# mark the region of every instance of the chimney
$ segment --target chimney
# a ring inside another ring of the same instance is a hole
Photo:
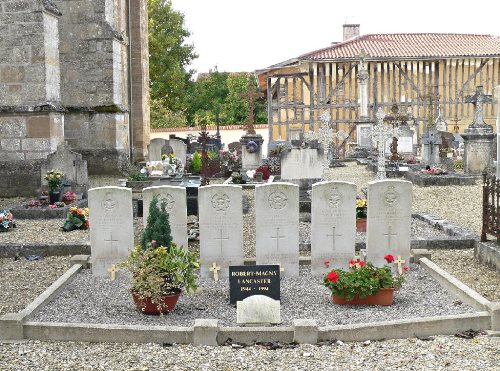
[[[344,24],[343,27],[343,41],[359,36],[360,24]]]

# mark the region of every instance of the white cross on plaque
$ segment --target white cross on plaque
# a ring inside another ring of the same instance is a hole
[[[400,255],[398,255],[396,261],[393,263],[397,264],[398,268],[398,271],[401,276],[403,272],[402,264],[406,263],[404,259],[403,261]]]
[[[111,280],[114,281],[116,277],[116,272],[118,272],[119,271],[115,264],[114,264],[108,269],[108,272],[112,273],[111,274]]]
[[[276,236],[269,237],[276,240],[276,249],[279,250],[279,240],[285,238],[285,236],[281,236],[279,233],[280,227],[277,227],[276,230]]]
[[[216,262],[213,262],[212,265],[213,266],[209,268],[209,271],[213,272],[214,277],[214,281],[218,281],[219,280],[218,271],[220,270],[220,266],[219,265],[218,267]]]

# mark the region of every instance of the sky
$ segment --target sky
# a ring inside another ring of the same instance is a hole
[[[333,42],[342,40],[342,25],[346,23],[360,23],[360,34],[429,32],[450,33],[487,34],[500,36],[500,0],[459,1],[441,0],[397,1],[393,0],[365,1],[308,0],[304,1],[292,0],[172,0],[173,8],[185,15],[185,26],[192,34],[186,43],[193,44],[199,57],[189,66],[199,72],[207,72],[217,66],[218,70],[230,72],[255,71],[317,49],[327,47]],[[477,4],[476,11],[473,4]]]

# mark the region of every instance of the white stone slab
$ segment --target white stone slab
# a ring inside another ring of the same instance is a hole
[[[199,188],[198,196],[199,214],[200,240],[200,266],[201,277],[206,279],[215,277],[209,270],[214,261],[220,269],[218,273],[220,278],[227,278],[229,274],[229,265],[243,265],[244,261],[243,240],[242,187],[233,185],[213,185]]]
[[[263,295],[253,295],[241,301],[237,301],[237,324],[277,324],[281,323],[280,310],[280,301],[268,297]]]
[[[390,179],[388,180],[369,182],[368,187],[367,232],[367,260],[372,262],[375,266],[381,266],[387,263],[383,257],[388,254],[392,254],[396,258],[399,254],[409,265],[410,251],[410,238],[411,222],[412,200],[412,183],[408,181]]]
[[[348,261],[354,257],[355,253],[356,219],[356,196],[357,188],[354,183],[335,181],[316,182],[312,187],[311,228],[311,270],[313,275],[321,275],[335,268],[348,269]],[[325,264],[326,260],[330,264]]]
[[[281,160],[281,179],[285,180],[306,179],[321,179],[323,171],[323,156],[320,155],[317,149],[305,148],[292,148],[290,152],[286,153]]]
[[[168,144],[168,140],[167,140],[163,138],[153,138],[155,139],[151,139],[150,143],[148,146],[148,161],[161,161],[162,149],[164,147]]]
[[[92,265],[92,274],[101,277],[110,277],[108,270],[112,265],[120,262],[125,261],[134,244],[133,216],[132,203],[132,191],[130,188],[118,187],[101,187],[88,190],[88,201],[90,212],[89,218],[90,224],[91,257]]]
[[[166,210],[169,215],[169,222],[171,230],[172,240],[178,246],[188,247],[187,222],[187,214],[186,189],[182,187],[170,186],[156,186],[152,187],[144,188],[142,195],[143,199],[143,219],[144,227],[147,227],[147,220],[149,213],[149,209],[150,203],[154,195],[159,195],[159,201],[158,206],[160,207],[162,201],[165,201],[166,205]]]
[[[176,139],[170,139],[169,141],[169,145],[170,145],[173,151],[174,156],[180,159],[184,167],[186,164],[186,160],[187,146],[183,141]]]
[[[255,191],[256,223],[256,258],[257,264],[280,264],[284,269],[283,276],[288,277],[298,276],[299,272],[299,186],[288,183],[272,183],[263,185],[256,186]]]

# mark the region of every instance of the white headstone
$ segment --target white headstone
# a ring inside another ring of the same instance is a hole
[[[169,141],[169,145],[170,145],[173,151],[174,157],[176,157],[180,159],[184,167],[186,164],[186,160],[187,146],[183,141],[176,139],[170,139]]]
[[[304,179],[321,179],[323,171],[322,163],[323,159],[321,155],[319,154],[318,149],[304,148],[306,149],[298,148],[292,148],[290,152],[286,153],[281,160],[281,179],[285,180]]]
[[[156,186],[152,187],[144,188],[142,195],[143,199],[143,219],[144,227],[147,227],[147,220],[149,213],[149,207],[154,195],[159,195],[158,206],[160,208],[162,201],[165,201],[167,211],[169,215],[169,222],[171,230],[172,241],[178,246],[188,247],[187,224],[187,213],[186,190],[184,187],[168,186]]]
[[[237,302],[237,324],[277,324],[281,323],[280,310],[280,301],[268,297],[263,295],[254,295]]]
[[[88,190],[88,203],[90,211],[89,219],[90,223],[91,256],[92,266],[92,274],[99,277],[109,276],[108,269],[114,264],[125,261],[134,244],[133,214],[132,205],[132,190],[129,188],[117,187],[101,187]]]
[[[199,216],[200,240],[200,261],[201,265],[200,270],[202,278],[213,278],[213,274],[209,270],[214,262],[221,268],[218,274],[221,278],[227,278],[229,274],[229,265],[243,265],[244,261],[243,240],[242,187],[231,185],[213,185],[199,188],[198,194]]]
[[[279,264],[284,270],[283,275],[289,277],[298,276],[299,272],[299,186],[288,183],[273,183],[256,186],[255,191],[256,223],[256,258],[257,264]]]
[[[405,261],[409,262],[410,254],[410,241],[412,202],[412,183],[408,181],[388,179],[388,180],[370,182],[368,186],[367,231],[367,260],[377,266],[381,266],[385,264],[384,255],[391,254],[396,258],[399,254]]]
[[[151,139],[150,143],[148,146],[148,161],[162,161],[162,148],[164,152],[165,151],[164,147],[165,147],[165,149],[168,144],[168,140],[167,140],[163,138],[153,138],[155,139]]]
[[[311,270],[313,275],[321,275],[335,268],[348,269],[348,261],[354,257],[355,253],[356,219],[356,194],[357,188],[354,183],[335,181],[325,181],[312,185],[311,228]]]

